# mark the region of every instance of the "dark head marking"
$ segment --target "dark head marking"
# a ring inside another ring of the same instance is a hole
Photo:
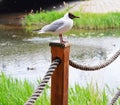
[[[77,18],[81,18],[77,16],[76,16],[71,13],[68,13],[69,18],[72,19]]]

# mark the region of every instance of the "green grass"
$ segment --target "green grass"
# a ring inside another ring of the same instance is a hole
[[[0,105],[23,105],[26,101],[32,94],[34,90],[34,88],[32,84],[27,81],[22,82],[17,80],[10,77],[6,77],[3,73],[0,78]],[[96,88],[95,89],[93,85],[90,84],[85,87],[82,87],[78,85],[75,85],[74,88],[69,88],[69,105],[107,105],[108,99],[107,95],[105,90],[101,91],[100,92],[96,85]],[[47,86],[41,97],[36,101],[35,105],[50,105],[50,98],[47,92],[50,90]]]
[[[60,12],[54,11],[51,12],[47,11],[45,12],[38,13],[32,14],[30,14],[25,17],[25,24],[29,26],[32,25],[37,25],[35,24],[40,25],[44,25],[53,21],[63,16],[64,14],[64,12]]]
[[[17,80],[18,79],[14,80],[12,78],[8,78],[4,75],[2,73],[2,76],[0,78],[0,105],[22,105],[27,98],[32,92],[33,91],[33,87],[31,86],[32,87],[28,86],[31,85],[26,81],[25,80],[23,84],[22,82]]]
[[[74,12],[74,14],[81,17],[79,19],[75,19],[74,26],[74,28],[79,29],[107,29],[120,28],[120,21],[119,16],[120,18],[120,14],[119,12],[103,13],[84,13],[80,11]],[[38,27],[39,25],[39,28],[61,17],[65,14],[65,10],[64,12],[52,11],[46,11],[48,12],[43,12],[34,14],[30,14],[25,17],[25,23],[27,26],[31,26],[32,27],[37,25]]]
[[[86,86],[88,87],[80,87],[79,85],[75,85],[75,87],[74,88],[70,88],[69,91],[69,105],[107,105],[108,99],[107,94],[106,96],[106,91],[105,90],[101,91],[99,91],[97,87],[96,89],[93,85],[89,84],[89,85]]]
[[[0,105],[23,105],[26,101],[32,94],[34,90],[34,86],[27,81],[25,80],[24,82],[20,81],[19,81],[16,79],[14,79],[10,77],[9,78],[7,77],[3,74],[0,77]],[[40,105],[49,105],[49,97],[48,97],[46,92],[48,91],[44,91],[42,97],[39,98],[39,101],[38,99],[35,105],[39,105],[37,104],[40,103]]]
[[[76,19],[75,24],[76,27],[84,29],[107,29],[120,28],[120,21],[119,16],[120,18],[120,13],[116,13],[118,12],[114,13],[103,13],[99,14],[93,13],[78,13],[76,14],[81,16],[82,17],[78,20],[79,19]]]

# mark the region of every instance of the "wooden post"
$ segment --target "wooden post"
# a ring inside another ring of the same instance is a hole
[[[52,76],[51,83],[51,105],[68,105],[68,84],[69,70],[68,72],[69,66],[69,60],[70,44],[68,43],[62,44],[53,42],[51,44],[50,42],[52,56],[52,60],[53,60],[57,57],[61,59],[61,63],[57,68],[53,74]]]

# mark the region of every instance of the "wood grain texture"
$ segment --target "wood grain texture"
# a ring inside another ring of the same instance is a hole
[[[70,47],[70,43],[68,47],[68,45],[64,47],[54,46],[56,45],[52,46],[51,45],[52,60],[53,60],[57,57],[59,57],[61,59],[61,63],[55,71],[52,76],[51,83],[51,105],[68,105],[68,87],[69,71],[69,57]]]

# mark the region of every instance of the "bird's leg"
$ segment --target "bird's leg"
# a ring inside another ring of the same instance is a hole
[[[63,44],[67,42],[68,41],[64,41],[62,35],[63,34],[59,34],[60,42],[61,43]]]
[[[63,39],[62,34],[59,34],[60,42],[61,43],[63,43]]]

